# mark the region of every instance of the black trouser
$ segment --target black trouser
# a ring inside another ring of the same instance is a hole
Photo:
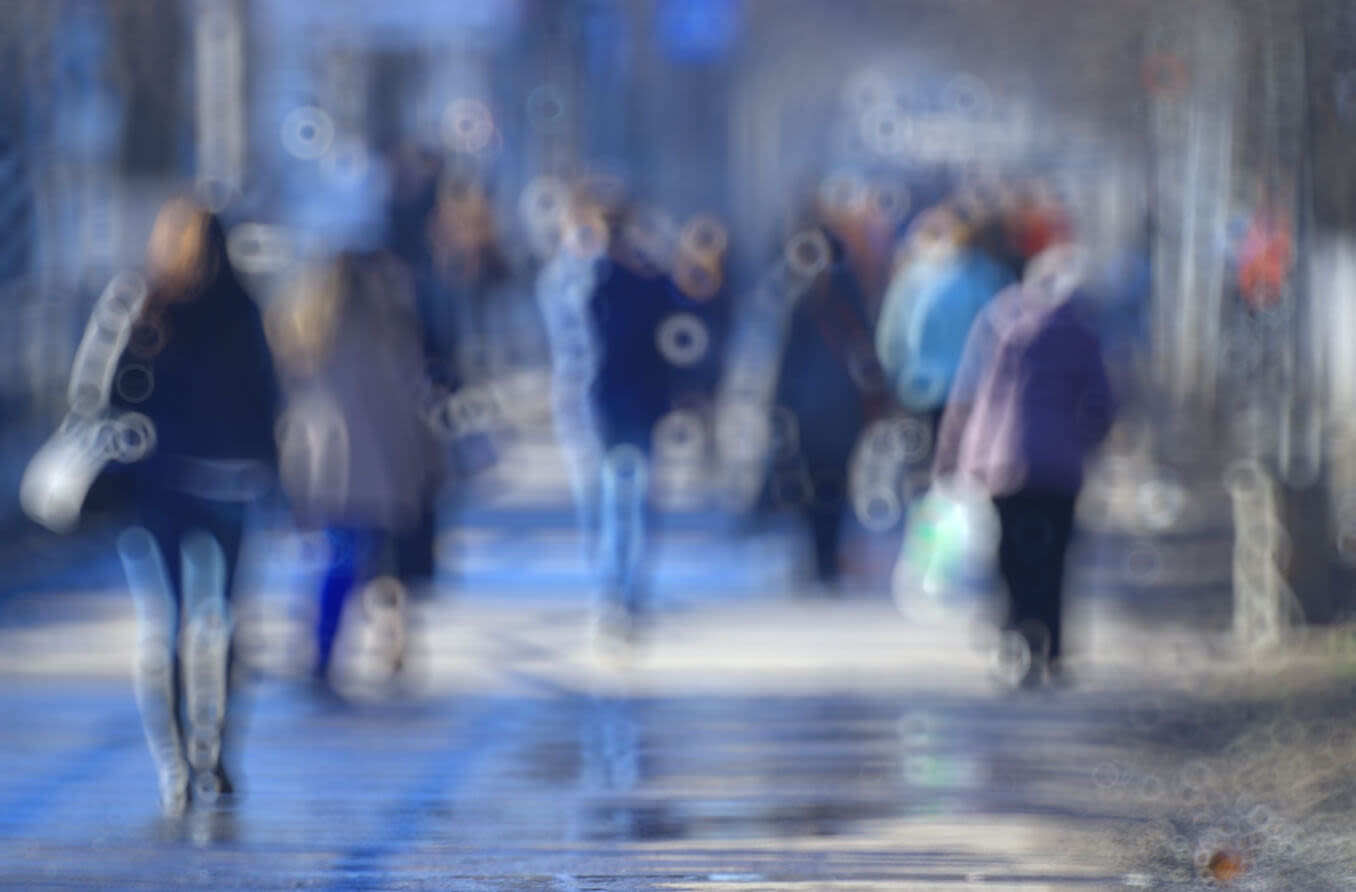
[[[395,541],[396,576],[412,594],[431,586],[435,580],[437,569],[436,552],[437,548],[438,520],[436,506],[430,502],[423,506],[417,525],[397,535]]]
[[[812,504],[805,512],[809,523],[814,551],[816,574],[817,580],[828,585],[837,581],[841,572],[840,551],[842,517],[845,506],[840,500]]]
[[[929,443],[930,457],[935,458],[942,422],[947,408],[943,405],[927,410],[924,418],[929,427]]]
[[[844,516],[848,506],[846,482],[849,458],[845,456],[832,456],[809,464],[808,470],[812,487],[809,500],[803,510],[811,532],[818,581],[828,584],[835,584],[841,575],[842,565],[841,545]]]
[[[1006,628],[1022,631],[1035,648],[1045,646],[1044,638],[1048,635],[1048,656],[1053,661],[1062,655],[1062,605],[1066,558],[1072,535],[1076,494],[1021,491],[993,499],[1002,526],[998,554],[999,571],[1008,591],[1010,608]]]

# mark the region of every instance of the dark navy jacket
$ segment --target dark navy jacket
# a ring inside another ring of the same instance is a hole
[[[134,411],[146,415],[154,425],[156,444],[152,454],[128,468],[139,489],[173,487],[185,461],[252,461],[272,471],[276,466],[275,426],[279,409],[278,386],[258,307],[231,272],[225,271],[192,299],[167,305],[160,325],[164,346],[154,352],[139,348],[137,333],[122,355],[110,402],[115,414]],[[119,386],[122,381],[138,381],[144,369],[150,373],[150,388]]]
[[[791,321],[778,388],[778,402],[796,416],[801,450],[812,466],[837,466],[846,464],[869,414],[861,383],[853,377],[844,350],[858,349],[864,352],[863,361],[874,359],[869,316],[863,292],[849,268],[840,242],[829,237],[833,257],[825,278],[799,300]],[[850,335],[854,327],[863,340],[855,346]]]
[[[654,425],[673,407],[674,385],[672,366],[661,352],[657,339],[660,327],[674,309],[668,279],[662,276],[643,276],[621,264],[601,260],[597,283],[589,306],[598,339],[598,367],[590,390],[604,444],[609,447],[625,443],[649,451]]]

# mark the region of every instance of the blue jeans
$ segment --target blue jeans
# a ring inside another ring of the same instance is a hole
[[[229,611],[247,513],[246,503],[216,501],[162,489],[151,489],[143,493],[139,509],[140,526],[127,529],[119,539],[118,550],[136,602],[141,637],[135,683],[146,734],[162,771],[189,764],[197,774],[215,773],[217,794],[233,791],[227,776],[238,762],[242,715],[233,679],[236,669]],[[209,629],[212,615],[225,624],[215,634]],[[189,650],[180,654],[181,632],[189,635]],[[164,784],[172,779],[162,776],[162,794],[168,792]],[[205,750],[189,745],[194,742],[204,743]]]
[[[621,445],[609,451],[602,464],[599,527],[598,565],[605,596],[630,613],[642,608],[644,566],[647,550],[649,475],[649,459],[635,446]]]
[[[358,528],[334,527],[326,531],[331,549],[330,562],[320,589],[319,606],[315,629],[316,653],[314,671],[317,676],[325,676],[329,670],[345,604],[350,591],[369,580],[382,544],[382,535],[376,531]]]

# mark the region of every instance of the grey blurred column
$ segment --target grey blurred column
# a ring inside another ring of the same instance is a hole
[[[1180,72],[1163,71],[1171,79],[1155,101],[1151,113],[1151,149],[1153,153],[1155,238],[1153,279],[1155,304],[1152,331],[1155,352],[1154,377],[1178,411],[1210,405],[1215,399],[1221,301],[1224,289],[1224,264],[1220,252],[1231,201],[1241,42],[1240,25],[1232,7],[1214,1],[1163,8],[1151,24],[1145,61],[1157,59],[1160,67],[1181,66]]]
[[[214,209],[223,208],[237,198],[242,188],[246,153],[244,27],[242,8],[236,0],[199,0],[195,7],[193,24],[196,101],[196,176],[199,193]]]

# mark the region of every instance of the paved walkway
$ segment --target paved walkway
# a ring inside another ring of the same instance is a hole
[[[244,762],[245,795],[237,805],[168,823],[158,819],[153,774],[127,677],[135,628],[119,599],[53,595],[41,622],[11,623],[0,637],[0,800],[0,886],[17,889],[648,890],[1084,890],[1200,887],[1195,864],[1204,846],[1253,845],[1244,889],[1349,889],[1356,862],[1339,848],[1315,862],[1315,845],[1337,846],[1331,815],[1295,789],[1350,789],[1351,712],[1283,710],[1304,697],[1257,699],[1255,682],[1276,675],[1228,658],[1222,642],[1197,633],[1147,634],[1105,603],[1080,618],[1088,650],[1075,688],[1056,694],[1009,695],[995,690],[960,618],[908,625],[890,602],[865,598],[829,603],[779,598],[675,608],[661,617],[650,646],[628,654],[589,648],[585,610],[557,600],[466,598],[427,606],[419,617],[431,657],[418,664],[419,693],[340,706],[319,701],[283,676],[291,633],[284,619],[255,622],[254,664],[266,678],[253,687]],[[1261,764],[1308,765],[1279,789]],[[1309,663],[1310,681],[1334,670],[1330,661]],[[1270,817],[1269,838],[1254,829],[1262,813]]]
[[[235,805],[164,822],[129,680],[136,628],[107,548],[67,556],[82,572],[0,602],[0,758],[0,887],[18,889],[563,890],[811,891],[1203,889],[1202,869],[1237,849],[1246,865],[1234,889],[1355,889],[1356,706],[1343,674],[1356,658],[1356,638],[1343,631],[1299,639],[1265,663],[1239,658],[1228,641],[1230,534],[1220,492],[1173,480],[1147,500],[1135,467],[1114,464],[1089,487],[1086,534],[1071,579],[1076,685],[1066,692],[1013,695],[996,688],[971,617],[962,612],[906,618],[873,584],[834,602],[788,592],[796,549],[783,532],[742,540],[694,515],[667,530],[659,615],[650,639],[637,649],[596,648],[589,635],[587,579],[558,477],[544,451],[514,465],[540,473],[467,512],[443,540],[444,562],[459,574],[441,597],[414,609],[415,656],[406,686],[380,695],[361,683],[379,662],[373,630],[358,623],[343,643],[355,698],[347,706],[317,698],[293,678],[305,661],[305,548],[283,537],[257,540],[256,596],[237,605],[242,655],[257,674],[247,713],[242,798]],[[860,539],[860,562],[868,576],[889,565],[891,543]]]

